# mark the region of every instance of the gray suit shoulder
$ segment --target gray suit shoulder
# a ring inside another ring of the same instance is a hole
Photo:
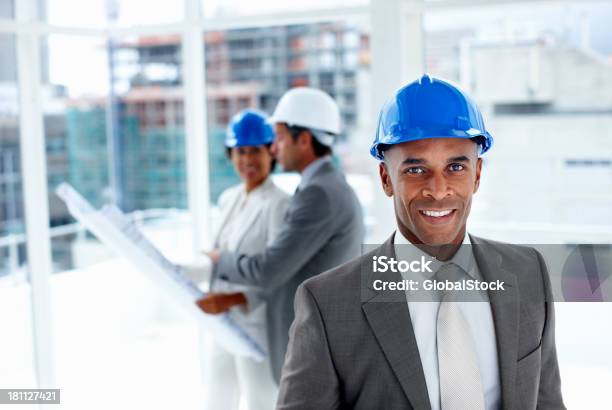
[[[514,244],[470,235],[472,241],[472,245],[479,247],[481,247],[486,250],[487,246],[492,248],[503,257],[515,260],[515,259],[524,261],[528,260],[532,261],[538,258],[539,252],[534,248],[527,245],[519,244]]]
[[[320,288],[344,288],[351,283],[359,281],[359,275],[361,263],[364,256],[360,256],[341,265],[306,280],[303,284],[311,291],[316,291]]]
[[[317,178],[311,178],[307,186],[317,186],[321,188],[325,191],[333,195],[337,194],[336,189],[350,189],[350,187],[343,172],[334,165],[329,164],[317,172]]]
[[[542,301],[550,291],[550,281],[547,268],[543,258],[536,248],[525,245],[513,244],[476,237],[471,234],[472,242],[475,248],[475,252],[479,252],[486,254],[495,254],[501,257],[500,265],[505,271],[510,272],[515,276],[522,293],[525,300]]]
[[[371,252],[368,252],[332,269],[315,276],[303,282],[300,286],[306,288],[316,301],[319,308],[323,310],[328,306],[352,306],[360,309],[361,303],[361,273],[363,264],[369,264],[371,259]]]

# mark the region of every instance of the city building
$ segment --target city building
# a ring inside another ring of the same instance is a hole
[[[475,43],[468,49],[470,65],[469,74],[472,94],[484,109],[497,146],[486,160],[496,165],[490,167],[491,174],[482,182],[486,206],[482,211],[482,219],[498,222],[520,220],[526,224],[533,223],[556,225],[612,225],[612,142],[609,132],[612,128],[612,63],[594,52],[540,39],[519,42]],[[510,168],[523,175],[522,184],[510,183],[514,176]],[[522,206],[508,206],[516,203],[519,197]],[[590,211],[584,212],[587,203]]]
[[[225,129],[232,115],[244,108],[253,107],[271,113],[279,98],[288,88],[307,85],[321,88],[337,99],[340,106],[347,134],[355,126],[357,117],[356,78],[358,70],[368,67],[368,37],[356,27],[338,23],[313,24],[207,32],[204,37],[206,54],[207,116],[208,122],[211,199],[215,202],[222,191],[238,181],[228,160],[222,143]],[[180,36],[174,35],[141,37],[110,44],[113,72],[113,97],[117,102],[117,141],[122,207],[127,211],[151,208],[186,208],[184,137],[184,119]],[[76,141],[82,138],[104,145],[104,127],[78,124],[89,119],[88,114],[80,109],[79,113],[71,111],[69,115],[72,122],[68,130],[68,139]],[[96,201],[107,186],[108,180],[88,177],[75,181],[87,196]],[[95,150],[89,149],[82,157],[77,150],[70,153],[71,168],[86,166]],[[104,118],[105,102],[98,100],[97,123]],[[97,152],[103,155],[103,146]],[[76,136],[75,132],[88,134]]]

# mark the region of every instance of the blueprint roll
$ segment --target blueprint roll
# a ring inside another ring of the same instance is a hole
[[[219,345],[231,353],[252,358],[259,361],[263,360],[266,354],[262,347],[227,313],[216,315],[205,314],[195,303],[206,295],[184,272],[182,268],[168,260],[143,234],[133,222],[114,205],[107,205],[97,210],[70,185],[63,182],[56,190],[57,195],[63,200],[72,216],[109,248],[132,263],[183,308],[219,341]]]

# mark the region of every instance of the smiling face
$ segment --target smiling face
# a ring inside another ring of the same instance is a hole
[[[241,180],[245,183],[247,189],[251,189],[257,186],[263,182],[271,172],[272,156],[269,148],[265,145],[253,146],[236,147],[231,149],[230,157],[234,167]]]
[[[479,186],[482,161],[477,154],[477,144],[469,139],[449,138],[433,138],[393,145],[384,152],[385,159],[379,169],[382,185],[387,196],[393,197],[398,228],[407,239],[416,244],[438,245],[445,244],[460,244],[465,234],[465,229],[471,206],[472,195],[476,192]]]

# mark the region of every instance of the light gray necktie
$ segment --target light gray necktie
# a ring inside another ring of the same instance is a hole
[[[483,387],[474,340],[470,332],[469,326],[459,307],[450,293],[446,292],[442,296],[437,318],[437,347],[441,406],[441,410],[485,410]],[[448,280],[454,282],[466,278],[466,274],[457,264],[449,263],[442,266],[436,274],[436,279],[440,281]]]

